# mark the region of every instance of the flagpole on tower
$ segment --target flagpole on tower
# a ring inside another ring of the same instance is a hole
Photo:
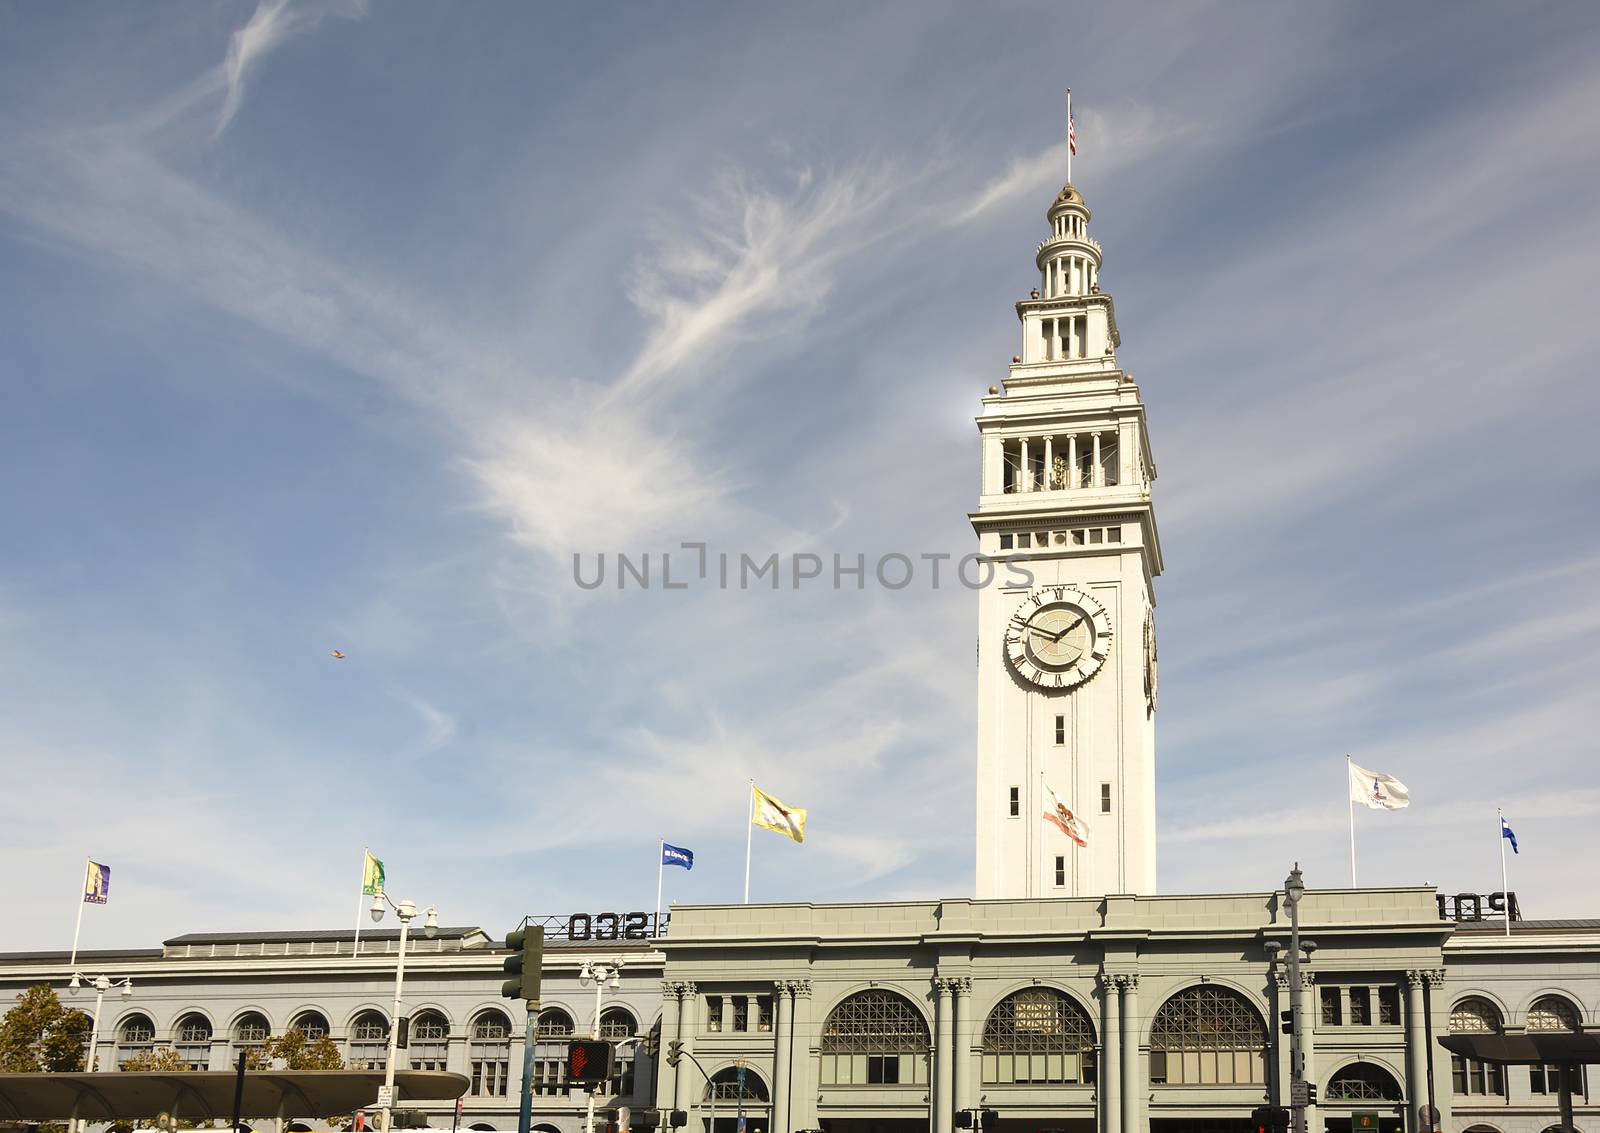
[[[1357,888],[1354,813],[1354,792],[1351,786],[1353,780],[1352,757],[1347,752],[1347,798],[1349,813],[1349,836],[1350,858],[1351,888]]]
[[[1497,840],[1499,844],[1499,849],[1502,878],[1502,895],[1504,906],[1505,934],[1508,938],[1511,934],[1510,919],[1511,898],[1507,878],[1507,865],[1504,851],[1506,842],[1503,808],[1497,807]]]
[[[660,936],[660,925],[664,872],[664,859],[665,843],[663,838],[658,841],[658,886],[653,927],[654,934]]]
[[[75,930],[69,965],[70,972],[76,972],[76,954],[78,949],[82,920],[86,894],[88,874],[92,859],[86,857],[83,878],[79,887]]]
[[[749,897],[751,858],[751,850],[754,822],[754,807],[755,789],[753,779],[748,783],[747,810],[747,842],[745,868],[743,904],[749,904]]]
[[[1072,91],[1068,87],[1066,91],[1067,101],[1068,125],[1067,181],[1067,185],[1072,183],[1072,158],[1074,150],[1072,107]]]
[[[366,861],[371,847],[363,846],[361,879],[358,885],[358,900],[353,947],[352,957],[359,955],[359,943],[362,919],[362,915],[365,910],[365,904]]]

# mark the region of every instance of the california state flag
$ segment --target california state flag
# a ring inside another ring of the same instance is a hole
[[[1044,784],[1045,798],[1044,819],[1057,827],[1080,847],[1087,847],[1087,826],[1065,805],[1048,785]]]

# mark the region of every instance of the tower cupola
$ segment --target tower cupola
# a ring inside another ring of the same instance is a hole
[[[1041,274],[1041,298],[1050,299],[1087,295],[1098,291],[1098,275],[1102,260],[1101,246],[1086,232],[1091,214],[1078,191],[1069,182],[1058,194],[1047,213],[1051,235],[1037,246],[1036,262]]]

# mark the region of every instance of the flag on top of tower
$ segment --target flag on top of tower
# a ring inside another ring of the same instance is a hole
[[[1370,770],[1348,760],[1350,798],[1370,809],[1395,810],[1409,806],[1409,791],[1403,782],[1391,775]]]
[[[679,866],[688,870],[692,870],[694,859],[693,850],[672,845],[662,841],[662,855],[661,864]]]
[[[1059,798],[1049,786],[1045,784],[1045,805],[1043,818],[1058,828],[1080,847],[1087,847],[1087,827]]]
[[[786,835],[798,843],[803,843],[807,812],[804,808],[788,806],[753,785],[751,821],[753,825]]]
[[[1073,155],[1077,155],[1077,148],[1075,126],[1075,120],[1069,110],[1069,126],[1068,130],[1069,150]]]
[[[109,866],[89,860],[86,867],[83,902],[87,903],[106,904],[108,900],[111,870]]]

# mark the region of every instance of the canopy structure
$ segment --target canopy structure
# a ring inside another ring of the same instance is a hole
[[[1588,1064],[1600,1064],[1600,1035],[1568,1032],[1537,1032],[1521,1034],[1479,1033],[1441,1036],[1438,1042],[1454,1055],[1486,1063],[1502,1065],[1525,1065],[1542,1064],[1560,1067],[1558,1101],[1562,1128],[1573,1131],[1572,1095],[1577,1076],[1576,1067]]]
[[[164,1113],[194,1121],[232,1117],[237,1076],[234,1071],[147,1072],[0,1073],[0,1122],[60,1121],[76,1118],[94,1122],[148,1118]],[[324,1117],[372,1107],[385,1076],[383,1071],[246,1071],[240,1118]],[[464,1095],[471,1084],[466,1076],[452,1072],[407,1070],[394,1073],[396,1106],[410,1102],[451,1101]]]

